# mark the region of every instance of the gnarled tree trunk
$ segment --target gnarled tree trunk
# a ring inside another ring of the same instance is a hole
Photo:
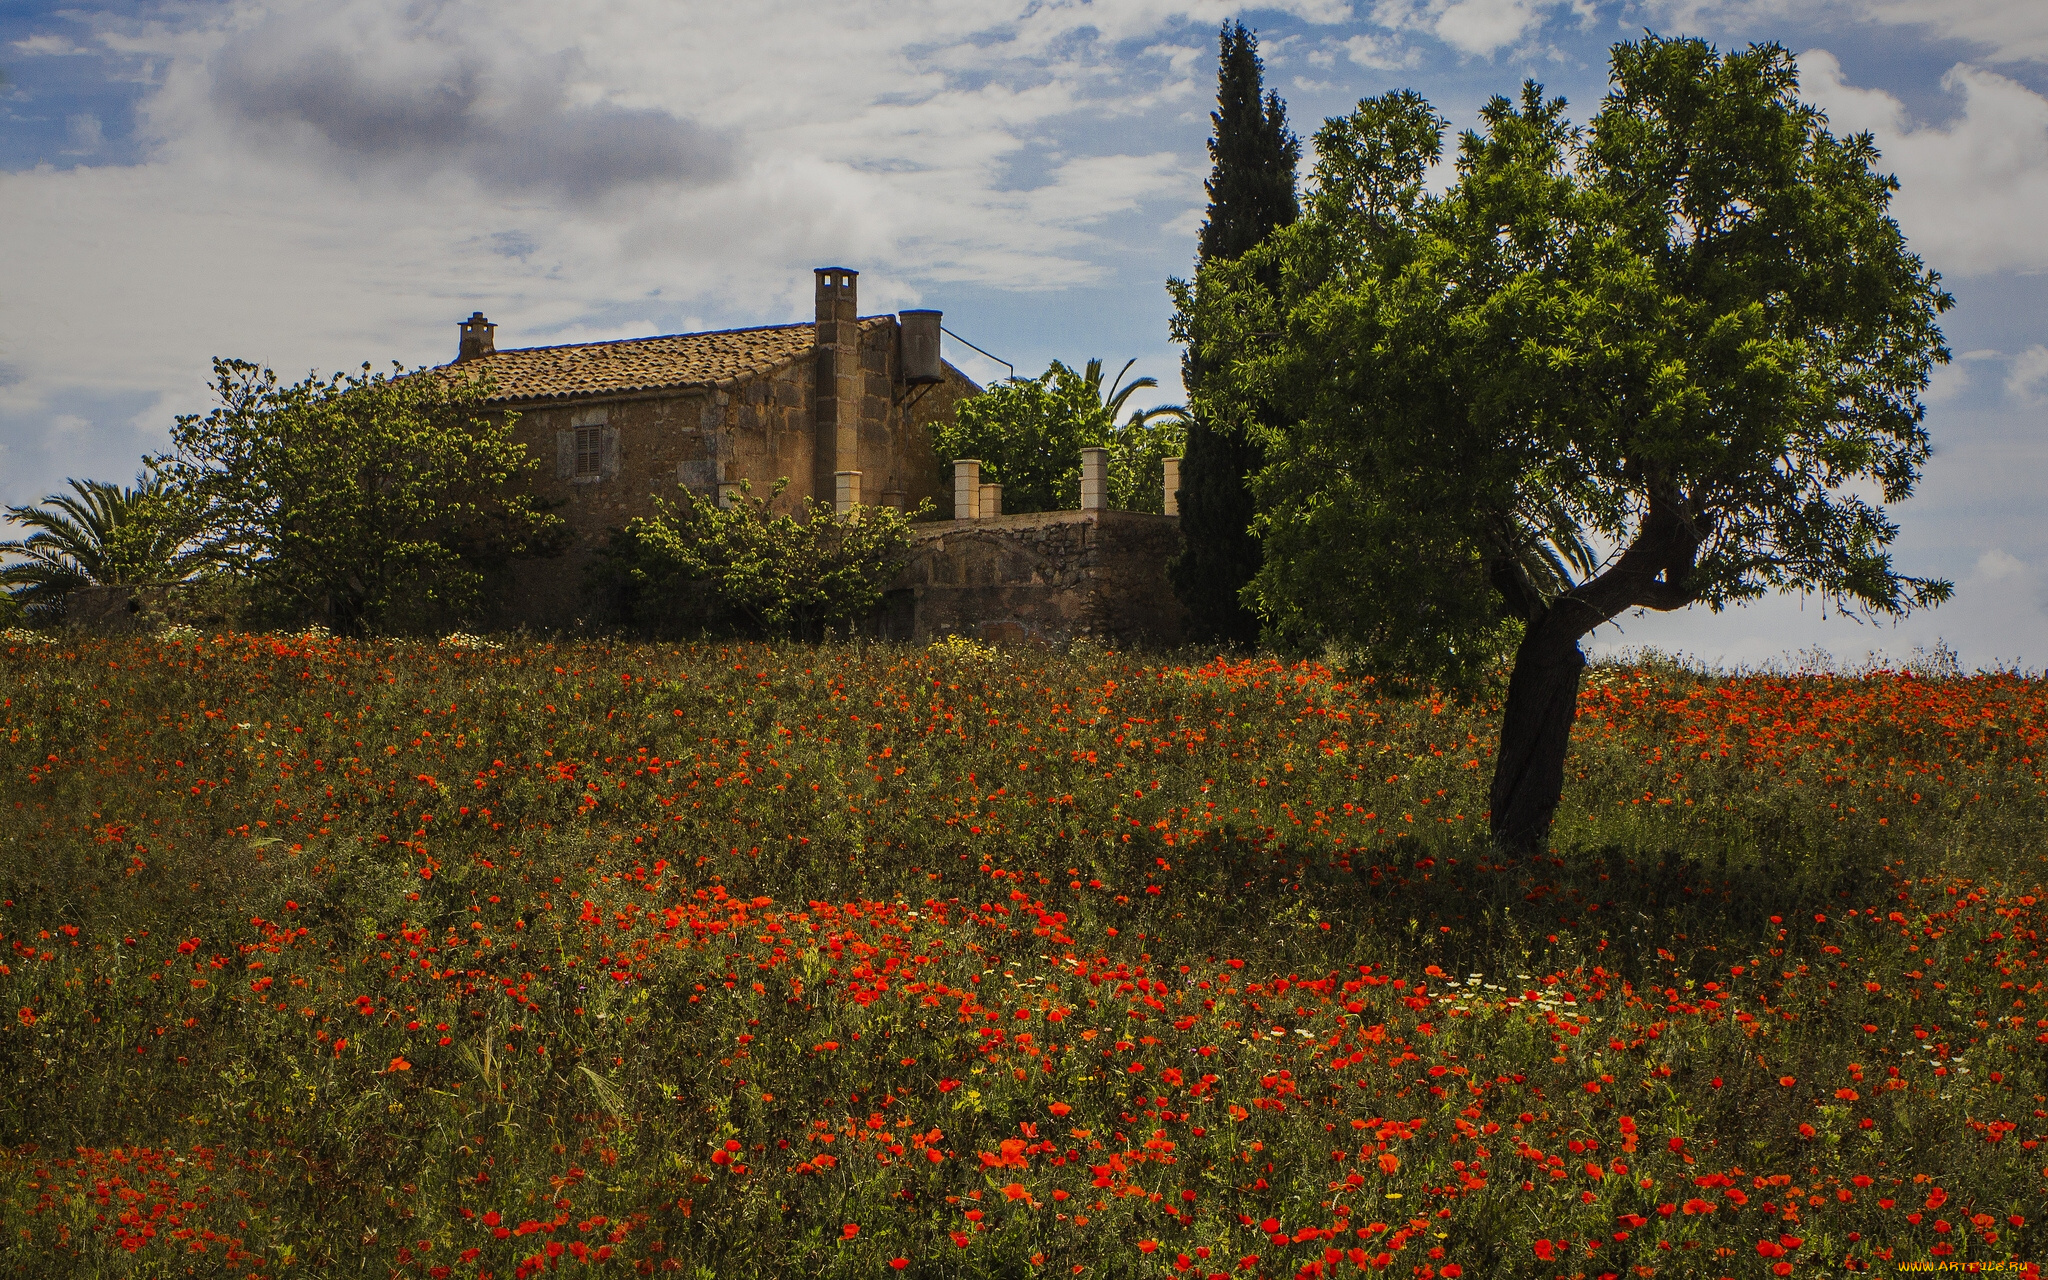
[[[1651,487],[1645,518],[1635,540],[1607,571],[1543,605],[1526,579],[1505,563],[1494,566],[1495,584],[1528,622],[1510,680],[1490,797],[1490,827],[1497,843],[1515,853],[1542,852],[1563,790],[1565,764],[1585,659],[1577,641],[1629,607],[1666,611],[1687,606],[1695,597],[1685,584],[1704,535],[1711,526],[1673,486],[1662,484]]]
[[[1576,711],[1580,677],[1587,662],[1577,643],[1582,631],[1562,622],[1554,608],[1530,626],[1518,650],[1503,715],[1490,800],[1492,833],[1503,847],[1519,853],[1541,852],[1562,793],[1565,761]]]

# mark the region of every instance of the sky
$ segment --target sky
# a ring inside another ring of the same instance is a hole
[[[1725,48],[1773,40],[1798,54],[1803,91],[1843,133],[1870,130],[1900,185],[1894,216],[1957,300],[1943,325],[1953,356],[1926,396],[1934,452],[1917,493],[1894,510],[1898,569],[1955,581],[1953,601],[1897,623],[1872,624],[1796,596],[1736,609],[1621,618],[1591,642],[1602,653],[1650,647],[1734,667],[1825,649],[1843,664],[1952,649],[1965,666],[2040,668],[2048,652],[2048,179],[2048,3],[2023,0],[1305,0],[1248,8],[1202,0],[728,0],[716,6],[657,0],[6,1],[0,24],[0,503],[32,503],[73,477],[127,480],[180,414],[206,411],[211,357],[254,359],[286,375],[452,359],[459,319],[481,309],[507,348],[808,320],[814,266],[858,268],[864,313],[937,306],[950,329],[1027,373],[1097,357],[1159,380],[1162,399],[1181,398],[1165,280],[1191,272],[1203,207],[1218,28],[1239,19],[1258,33],[1268,79],[1302,138],[1367,95],[1412,87],[1465,129],[1486,100],[1534,78],[1588,119],[1605,91],[1609,49],[1646,31],[1704,37]],[[949,339],[947,357],[985,381],[1006,371]]]

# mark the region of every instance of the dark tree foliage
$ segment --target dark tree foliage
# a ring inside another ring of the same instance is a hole
[[[1258,55],[1256,35],[1239,23],[1223,31],[1220,40],[1218,110],[1211,113],[1214,133],[1208,144],[1213,176],[1204,184],[1209,197],[1208,215],[1198,239],[1201,260],[1236,259],[1260,243],[1274,228],[1291,224],[1300,214],[1294,174],[1300,157],[1300,142],[1287,127],[1284,105],[1276,93],[1262,93],[1262,62]]]
[[[193,528],[191,505],[161,474],[144,471],[133,489],[100,480],[68,480],[72,494],[54,494],[35,505],[7,507],[6,519],[32,531],[26,539],[0,543],[0,553],[17,557],[0,569],[0,587],[7,588],[7,614],[46,626],[63,622],[69,594],[87,586],[180,582],[206,567],[204,552],[189,543]]]
[[[1182,538],[1181,553],[1169,564],[1169,576],[1176,594],[1189,611],[1191,637],[1242,648],[1254,644],[1260,635],[1261,619],[1241,602],[1240,592],[1254,577],[1262,564],[1262,548],[1250,528],[1256,513],[1248,479],[1263,466],[1264,452],[1246,433],[1216,430],[1198,412],[1192,413],[1181,470],[1178,504]]]
[[[1190,423],[1182,468],[1179,506],[1184,549],[1169,571],[1177,593],[1190,612],[1194,633],[1201,638],[1244,646],[1258,639],[1259,619],[1240,601],[1240,593],[1261,566],[1261,548],[1250,528],[1256,511],[1247,480],[1264,464],[1259,442],[1242,431],[1226,431],[1197,414]],[[1293,223],[1300,213],[1294,179],[1301,146],[1286,124],[1284,105],[1276,93],[1262,93],[1262,67],[1254,34],[1238,23],[1224,29],[1220,37],[1218,110],[1212,113],[1212,175],[1205,185],[1211,202],[1198,242],[1202,262],[1239,258],[1275,229]],[[1191,343],[1183,377],[1191,392],[1204,374],[1198,349]]]
[[[1721,608],[1783,590],[1815,593],[1847,609],[1888,617],[1945,600],[1951,584],[1897,573],[1888,548],[1898,531],[1883,508],[1910,495],[1929,449],[1920,396],[1933,366],[1948,359],[1936,317],[1952,303],[1887,212],[1896,181],[1880,171],[1871,135],[1836,138],[1822,113],[1800,100],[1794,59],[1776,44],[1722,54],[1703,41],[1650,38],[1614,49],[1611,92],[1583,130],[1532,82],[1517,102],[1495,97],[1458,147],[1456,182],[1440,197],[1425,190],[1424,174],[1441,153],[1443,119],[1415,94],[1386,94],[1323,127],[1307,216],[1240,259],[1205,266],[1180,321],[1211,368],[1196,392],[1199,416],[1258,432],[1270,455],[1256,482],[1266,559],[1253,589],[1275,635],[1306,645],[1337,641],[1378,667],[1451,683],[1471,680],[1514,652],[1491,796],[1491,824],[1505,845],[1540,848],[1560,798],[1583,658],[1578,639],[1630,609]]]

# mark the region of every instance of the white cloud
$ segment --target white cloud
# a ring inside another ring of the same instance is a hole
[[[1052,181],[1032,190],[1025,204],[1033,218],[1053,225],[1083,226],[1113,214],[1133,210],[1145,199],[1170,190],[1185,189],[1190,175],[1180,159],[1169,151],[1143,156],[1115,155],[1079,157],[1061,164]]]
[[[88,55],[93,51],[59,35],[44,33],[11,42],[9,46],[25,56],[77,56]]]
[[[1200,229],[1207,220],[1207,209],[1205,205],[1198,205],[1185,210],[1160,225],[1160,232],[1175,239],[1192,240],[1199,235]]]
[[[1991,548],[1983,553],[1976,563],[1971,579],[1974,583],[1989,584],[2028,578],[2031,572],[2025,562],[2000,548]]]
[[[1922,0],[1883,0],[1862,8],[1866,17],[1889,23],[1924,26],[1943,36],[1971,40],[1986,46],[1995,61],[2048,61],[2048,8],[2034,0],[1944,0],[1931,6]]]
[[[1931,37],[1972,41],[1984,47],[1990,61],[2048,61],[2048,6],[2037,0],[1830,0],[1647,0],[1643,8],[1667,30],[1700,30],[1713,23],[1734,27],[1791,20],[1807,22],[1866,23],[1920,28]]]
[[[104,144],[102,124],[97,116],[89,113],[67,115],[66,122],[66,135],[69,148],[66,153],[70,155],[87,155],[97,152]]]
[[[1177,79],[1188,79],[1197,73],[1198,64],[1210,55],[1207,49],[1175,44],[1158,44],[1144,50],[1144,55],[1165,58],[1169,64],[1169,73]],[[1200,70],[1207,70],[1205,65]]]
[[[1427,32],[1465,55],[1489,57],[1503,48],[1515,46],[1553,16],[1566,11],[1584,21],[1593,15],[1589,0],[1377,0],[1371,14],[1372,21],[1390,31],[1414,30]],[[1361,65],[1378,68],[1414,65],[1408,62],[1365,61],[1358,50],[1347,46],[1347,53]],[[1363,50],[1367,57],[1384,57],[1369,46]]]
[[[1440,38],[1463,52],[1484,55],[1517,42],[1541,20],[1542,6],[1533,0],[1455,0],[1436,15],[1432,28]]]
[[[274,12],[231,33],[207,61],[208,105],[223,123],[247,133],[250,145],[269,152],[294,151],[352,174],[385,167],[406,181],[442,171],[461,171],[489,190],[526,194],[541,186],[575,199],[597,199],[622,186],[707,184],[725,176],[732,161],[729,135],[628,90],[620,94],[596,82],[581,51],[522,48],[516,41],[476,41],[448,24],[459,15],[446,9],[415,10],[361,4]],[[376,58],[361,57],[364,48],[378,49]]]
[[[2040,236],[2040,209],[2048,204],[2048,99],[2003,76],[1960,63],[1944,76],[1943,87],[1962,97],[1962,114],[1948,126],[1915,125],[1898,99],[1885,92],[1845,84],[1839,62],[1825,49],[1800,54],[1803,96],[1827,110],[1835,132],[1872,131],[1884,156],[1880,166],[1896,173],[1902,186],[1892,208],[1916,252],[1944,274],[1971,275],[2011,269],[2048,269],[2048,240]]]
[[[1945,403],[1958,397],[1970,385],[1966,367],[1958,361],[1949,364],[1937,366],[1930,373],[1929,384],[1922,397],[1924,403],[1931,405]]]
[[[1419,64],[1420,51],[1408,46],[1397,36],[1358,35],[1345,41],[1342,46],[1347,60],[1361,67],[1374,70],[1391,70],[1411,68]]]
[[[2038,403],[2048,391],[2048,348],[2037,343],[2013,357],[2005,384],[2006,392],[2012,399],[2026,403]]]

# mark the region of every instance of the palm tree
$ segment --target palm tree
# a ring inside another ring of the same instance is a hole
[[[67,480],[73,493],[49,495],[39,504],[4,508],[7,519],[32,531],[26,539],[0,543],[0,552],[17,558],[0,569],[0,582],[31,623],[48,624],[61,620],[67,596],[85,586],[184,581],[198,568],[202,555],[192,546],[180,496],[160,474],[143,473],[133,489],[98,480]]]
[[[1184,406],[1173,404],[1132,411],[1121,425],[1116,421],[1134,392],[1159,386],[1156,379],[1146,375],[1125,383],[1123,379],[1137,361],[1129,359],[1105,390],[1103,360],[1090,358],[1081,377],[1100,406],[1098,424],[1110,451],[1110,484],[1112,505],[1124,510],[1163,511],[1163,459],[1182,452],[1189,416]]]
[[[1104,362],[1097,357],[1086,362],[1083,380],[1094,393],[1102,408],[1102,420],[1113,435],[1117,432],[1116,419],[1132,395],[1142,389],[1154,388],[1159,385],[1156,378],[1144,375],[1125,384],[1122,379],[1136,363],[1135,359],[1128,360],[1107,389],[1103,388]],[[1159,405],[1149,409],[1133,411],[1122,429],[1146,429],[1155,418],[1170,423],[1186,423],[1188,414],[1183,405]]]

